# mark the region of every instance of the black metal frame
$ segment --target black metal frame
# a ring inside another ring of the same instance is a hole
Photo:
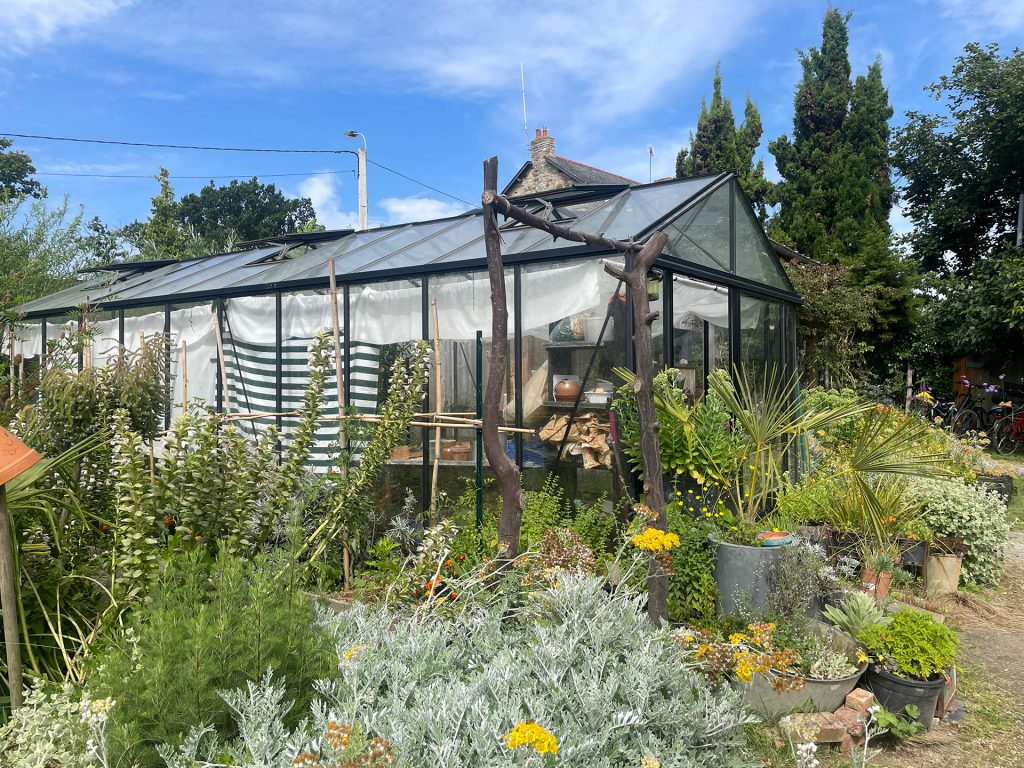
[[[791,370],[796,361],[795,340],[788,335],[790,313],[801,300],[796,293],[760,283],[736,274],[737,260],[736,220],[739,213],[735,194],[730,194],[729,248],[731,273],[662,255],[654,264],[662,274],[662,350],[666,364],[674,364],[674,317],[673,276],[678,275],[728,288],[728,302],[730,370],[737,364],[741,338],[741,302],[744,296],[782,304],[783,341],[781,363]],[[268,295],[275,296],[276,398],[278,414],[284,410],[283,379],[283,294],[327,289],[329,278],[319,276],[261,286],[198,291],[174,295],[174,303],[213,302],[223,338],[226,300],[234,297]],[[352,327],[351,287],[383,282],[417,278],[421,292],[421,338],[427,341],[431,339],[430,310],[430,276],[485,271],[487,261],[479,259],[456,263],[434,263],[401,269],[339,275],[337,280],[343,306],[343,328]],[[522,372],[520,362],[523,354],[522,285],[522,266],[622,255],[613,251],[581,245],[569,245],[541,252],[510,255],[505,261],[513,276],[514,346],[512,379],[515,390],[515,425],[523,426]],[[739,188],[734,172],[719,175],[716,180],[636,236],[638,240],[660,228],[726,185]],[[170,334],[171,301],[127,300],[96,304],[97,308],[117,313],[120,343],[124,344],[125,311],[143,307],[164,308],[164,332]],[[626,364],[635,368],[633,337],[634,327],[632,300],[627,290],[625,318]],[[345,401],[351,402],[351,339],[348,333],[342,334]],[[429,428],[423,426],[422,493],[425,500],[430,492]],[[43,356],[46,352],[47,317],[68,316],[75,308],[46,310],[27,315],[25,319],[42,319]],[[704,390],[711,370],[711,324],[704,321],[703,358]],[[216,409],[222,413],[224,385],[219,364],[216,371]],[[521,469],[524,464],[523,436],[515,435],[515,461]],[[432,407],[429,381],[423,394],[423,410],[428,413]],[[635,257],[630,253],[624,258],[627,271]],[[283,419],[278,415],[278,428],[283,428]],[[164,417],[169,424],[170,410]]]

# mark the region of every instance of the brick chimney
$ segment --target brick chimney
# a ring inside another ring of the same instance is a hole
[[[541,129],[536,129],[536,134],[535,139],[530,143],[531,161],[536,168],[539,165],[539,161],[546,157],[554,155],[555,147],[554,139],[548,135],[548,129],[545,127]]]

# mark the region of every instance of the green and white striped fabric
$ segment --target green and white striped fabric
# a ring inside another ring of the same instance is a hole
[[[224,333],[225,365],[231,410],[235,412],[277,412],[275,345],[240,341],[228,332]],[[313,339],[297,338],[285,340],[282,345],[282,411],[301,410],[309,379],[308,372],[309,349]],[[355,342],[351,351],[351,404],[364,414],[376,412],[380,346]],[[337,421],[321,422],[311,454],[310,469],[323,473],[333,466],[337,445]],[[323,416],[338,416],[338,401],[334,375],[330,375],[323,396]],[[251,436],[275,423],[276,419],[268,417],[238,423],[241,430]],[[285,418],[282,423],[282,437],[286,446],[298,420]]]

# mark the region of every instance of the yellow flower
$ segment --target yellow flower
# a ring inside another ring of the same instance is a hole
[[[640,764],[640,768],[661,768],[660,760],[652,756],[648,755],[641,758]]]
[[[732,645],[738,645],[747,639],[746,635],[742,633],[734,633],[729,636],[729,643]]]
[[[366,646],[354,646],[344,652],[343,657],[345,661],[350,661],[356,657],[364,648]]]
[[[857,656],[858,663],[863,664],[868,662],[869,658],[863,650],[864,649],[858,649]]]
[[[504,738],[508,749],[513,750],[523,746],[529,746],[541,754],[558,754],[558,742],[555,736],[538,724],[532,721],[524,721],[516,725]]]
[[[666,551],[679,546],[681,542],[677,534],[669,532],[662,531],[656,528],[649,528],[635,535],[631,539],[632,543],[638,548],[653,552]]]

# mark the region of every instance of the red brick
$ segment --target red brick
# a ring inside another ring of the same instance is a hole
[[[873,693],[861,688],[857,688],[846,696],[845,705],[856,712],[863,714],[867,712],[868,708],[874,704],[876,699]]]
[[[842,740],[839,744],[839,751],[843,753],[848,753],[851,749],[854,742],[853,738],[850,734],[846,734]]]
[[[865,729],[863,721],[865,716],[848,707],[843,707],[835,712],[836,718],[841,721],[844,725],[848,734],[855,738],[863,736]]]
[[[806,730],[814,734],[812,741],[819,744],[841,742],[844,737],[848,735],[844,724],[833,713],[825,712],[818,713],[798,714],[790,716],[795,730]]]

